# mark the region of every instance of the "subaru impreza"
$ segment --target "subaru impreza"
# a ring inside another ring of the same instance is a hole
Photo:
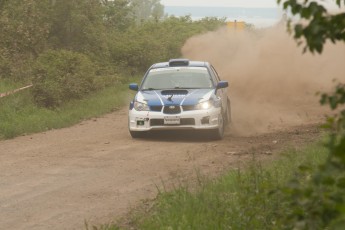
[[[186,59],[173,59],[167,62],[157,63],[151,66],[145,74],[140,85],[133,83],[129,85],[130,89],[136,91],[134,98],[131,102],[129,108],[128,126],[130,134],[134,138],[143,137],[148,131],[155,130],[204,130],[209,134],[211,139],[223,139],[225,127],[231,122],[231,112],[230,101],[227,93],[228,81],[222,81],[215,69],[209,62],[197,61],[193,61]]]

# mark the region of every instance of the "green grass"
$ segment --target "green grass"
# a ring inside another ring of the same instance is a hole
[[[36,106],[31,95],[30,90],[25,90],[9,96],[0,99],[0,139],[6,139],[15,137],[20,135],[40,132],[52,129],[56,129],[70,126],[86,119],[99,116],[112,111],[123,106],[129,93],[127,85],[119,84],[119,85],[109,87],[101,91],[88,96],[88,97],[81,100],[72,101],[57,109],[52,110]]]
[[[298,167],[302,163],[308,163],[314,168],[320,163],[324,161],[327,155],[327,149],[323,147],[319,142],[298,152],[293,150],[287,151],[281,159],[270,163],[260,163],[253,161],[250,166],[242,171],[237,170],[233,170],[216,180],[200,179],[198,187],[192,191],[186,186],[182,186],[171,192],[160,192],[153,208],[147,213],[143,212],[138,215],[133,216],[132,225],[125,228],[144,229],[237,229],[282,229],[279,226],[281,217],[285,216],[288,211],[285,200],[287,198],[280,192],[279,188],[285,185],[294,177]]]
[[[0,79],[0,93],[5,93],[9,91],[14,90],[18,88],[23,87],[29,84],[24,84],[16,83],[12,81],[8,80]]]

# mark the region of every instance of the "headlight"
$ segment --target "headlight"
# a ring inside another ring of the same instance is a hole
[[[197,109],[201,110],[205,110],[209,109],[214,106],[213,100],[209,100],[209,101],[202,102],[197,105]]]
[[[148,105],[146,103],[136,102],[138,101],[134,102],[134,109],[138,111],[148,111],[150,110]]]

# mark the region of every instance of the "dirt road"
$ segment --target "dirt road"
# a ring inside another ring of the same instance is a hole
[[[154,135],[149,138],[140,140],[132,140],[127,131],[127,110],[121,110],[103,117],[83,122],[74,127],[37,134],[0,142],[0,229],[52,229],[83,229],[85,220],[91,225],[105,224],[123,215],[132,207],[138,204],[141,199],[154,198],[157,193],[156,185],[161,186],[163,181],[171,181],[176,182],[182,178],[195,176],[197,170],[209,175],[214,175],[230,167],[237,167],[240,162],[250,159],[255,147],[255,153],[261,158],[271,158],[277,155],[277,150],[287,145],[298,146],[313,139],[319,135],[319,131],[312,125],[285,128],[278,132],[244,137],[228,134],[223,141],[209,141],[195,137],[192,133],[185,133]]]

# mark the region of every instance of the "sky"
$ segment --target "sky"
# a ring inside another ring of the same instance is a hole
[[[173,6],[216,6],[237,7],[252,7],[256,8],[267,7],[277,7],[277,1],[275,0],[161,0],[162,5]]]
[[[220,6],[229,7],[240,7],[261,8],[270,8],[279,7],[277,3],[277,0],[161,0],[161,4],[168,6],[212,6],[216,7]],[[338,9],[335,3],[335,0],[314,0],[325,6],[329,9]]]

